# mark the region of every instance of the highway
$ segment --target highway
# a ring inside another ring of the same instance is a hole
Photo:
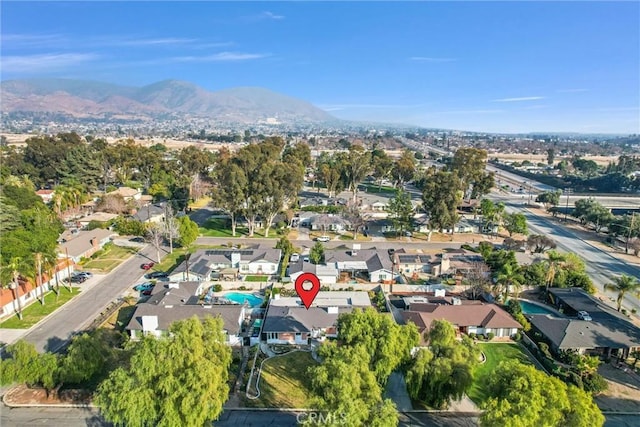
[[[529,229],[531,234],[540,234],[552,237],[556,242],[560,251],[576,253],[585,261],[587,272],[601,293],[615,299],[617,293],[604,290],[604,284],[613,282],[613,277],[624,274],[634,277],[640,277],[640,267],[629,264],[596,247],[581,239],[570,230],[559,224],[545,218],[536,215],[524,206],[522,201],[513,196],[508,196],[501,194],[492,193],[491,198],[496,201],[501,201],[505,204],[507,213],[520,212],[526,216]],[[628,293],[624,299],[623,306],[630,310],[634,308],[640,312],[640,301],[634,296]]]

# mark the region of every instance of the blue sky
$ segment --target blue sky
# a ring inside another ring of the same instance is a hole
[[[139,86],[170,78],[190,81],[212,91],[237,86],[260,86],[314,103],[339,118],[405,123],[429,127],[493,132],[560,131],[592,133],[640,133],[640,2],[633,2],[362,2],[109,2],[2,2],[2,44],[0,68],[3,80],[39,77],[61,77],[87,79]]]

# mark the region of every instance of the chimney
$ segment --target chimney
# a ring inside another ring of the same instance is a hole
[[[240,263],[241,258],[241,254],[238,252],[232,252],[231,255],[231,264],[232,268],[238,268]]]
[[[452,305],[461,305],[461,299],[456,297],[453,297],[452,300]]]
[[[96,247],[98,246],[98,242],[96,237],[92,237],[90,240],[90,243],[92,247]]]
[[[328,309],[327,310],[328,314],[338,314],[338,307],[336,306],[330,306],[326,308]]]

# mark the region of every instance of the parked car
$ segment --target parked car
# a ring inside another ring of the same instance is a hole
[[[64,279],[63,281],[67,283],[82,283],[88,279],[88,277],[84,275],[78,274],[72,274],[72,276]]]
[[[300,255],[297,253],[292,253],[290,257],[290,262],[298,262],[300,258]]]
[[[316,241],[323,242],[328,242],[332,239],[328,236],[324,235],[316,238]]]
[[[140,237],[134,237],[128,240],[135,243],[145,243],[145,242],[144,238]]]
[[[149,262],[141,265],[141,268],[144,270],[148,270],[152,268],[155,264],[154,262]]]
[[[578,314],[578,318],[582,320],[589,321],[593,320],[592,319],[589,313],[585,311],[579,311]]]
[[[154,286],[156,286],[152,283],[150,282],[147,282],[134,286],[134,288],[133,288],[135,291],[142,292],[153,289]]]
[[[93,273],[86,271],[81,271],[83,272],[78,272],[72,275],[77,276],[83,276],[88,279],[92,277],[93,277]]]
[[[146,278],[151,279],[159,279],[168,277],[168,273],[159,271],[154,271],[156,272],[152,272],[145,275]]]

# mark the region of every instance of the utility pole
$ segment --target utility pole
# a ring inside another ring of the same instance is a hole
[[[625,253],[628,254],[629,244],[630,238],[631,240],[631,235],[633,228],[634,221],[635,215],[635,211],[633,211],[632,214],[631,222],[630,223],[627,237],[626,242],[625,249]]]
[[[568,209],[569,199],[569,195],[573,192],[571,188],[565,188],[564,190],[567,197],[566,199],[566,203],[564,220],[565,224],[567,221]]]

